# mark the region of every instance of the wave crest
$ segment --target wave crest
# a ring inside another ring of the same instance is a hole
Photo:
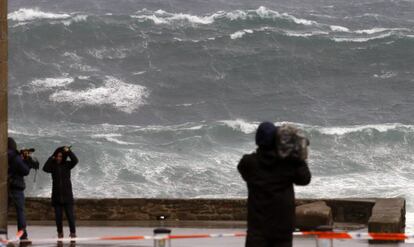
[[[138,11],[136,15],[133,15],[130,17],[142,20],[149,20],[154,22],[154,24],[171,24],[178,21],[185,21],[192,24],[205,24],[203,25],[213,24],[216,20],[225,19],[232,21],[239,20],[243,20],[259,18],[264,19],[282,19],[290,21],[299,25],[317,25],[318,23],[314,21],[296,17],[287,13],[280,13],[263,6],[261,6],[257,9],[253,10],[238,10],[227,12],[223,11],[219,11],[210,15],[201,16],[181,13],[170,13],[163,10],[159,10],[152,12],[145,9],[141,11]]]
[[[9,14],[8,17],[9,20],[22,22],[25,21],[30,21],[38,19],[66,19],[72,17],[68,14],[64,13],[60,13],[44,12],[36,8],[34,9],[22,8]]]

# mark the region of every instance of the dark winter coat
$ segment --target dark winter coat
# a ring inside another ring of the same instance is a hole
[[[24,176],[25,176],[29,175],[30,169],[29,165],[25,162],[24,161],[17,150],[9,149],[8,150],[8,178],[9,186],[10,190],[19,190],[23,191],[25,189],[26,185],[25,186]]]
[[[70,204],[74,202],[71,179],[71,170],[75,167],[78,162],[78,158],[76,156],[73,152],[69,151],[66,156],[65,153],[61,164],[57,164],[53,157],[53,156],[48,159],[43,168],[43,172],[44,171],[51,174],[53,182],[52,189],[52,205],[65,204]],[[68,156],[70,160],[68,162],[67,158]]]
[[[293,185],[306,185],[310,183],[311,175],[308,167],[305,161],[282,159],[278,157],[274,151],[263,151],[259,149],[255,153],[244,155],[238,165],[238,169],[243,179],[246,181],[248,190],[248,234],[262,236],[265,238],[291,238],[295,223],[295,198]]]

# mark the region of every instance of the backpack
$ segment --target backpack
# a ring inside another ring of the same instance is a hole
[[[308,151],[309,141],[303,134],[299,129],[291,125],[283,124],[282,126],[278,127],[276,135],[276,141],[277,153],[282,159],[289,158],[301,160],[306,160],[308,156]]]

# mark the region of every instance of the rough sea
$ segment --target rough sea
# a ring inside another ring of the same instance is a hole
[[[289,122],[303,129],[311,143],[309,164],[314,178],[310,186],[295,188],[299,197],[309,198],[328,197],[405,197],[407,201],[409,227],[414,225],[414,0],[328,0],[290,1],[274,0],[145,0],[141,1],[123,0],[14,0],[9,3],[9,47],[10,51],[9,104],[9,134],[16,138],[20,147],[34,147],[42,165],[55,148],[62,145],[72,145],[81,162],[71,174],[76,197],[240,198],[246,196],[246,189],[235,167],[242,155],[254,151],[254,131],[260,121],[269,120],[278,123]],[[33,196],[50,196],[51,178],[39,170],[36,180],[33,172],[27,179],[28,185],[27,194]]]

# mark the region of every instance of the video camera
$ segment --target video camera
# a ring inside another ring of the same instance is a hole
[[[33,148],[24,148],[20,150],[20,154],[22,155],[23,160],[27,162],[30,168],[37,170],[39,169],[39,164],[38,160],[34,157],[30,156],[35,152],[35,149]]]
[[[33,148],[25,148],[20,150],[20,154],[24,155],[25,154],[29,154],[29,155],[35,152],[35,149]]]
[[[22,155],[23,159],[26,160],[30,159],[30,158],[33,152],[34,154],[35,150],[34,148],[24,148],[20,150],[20,155]]]

